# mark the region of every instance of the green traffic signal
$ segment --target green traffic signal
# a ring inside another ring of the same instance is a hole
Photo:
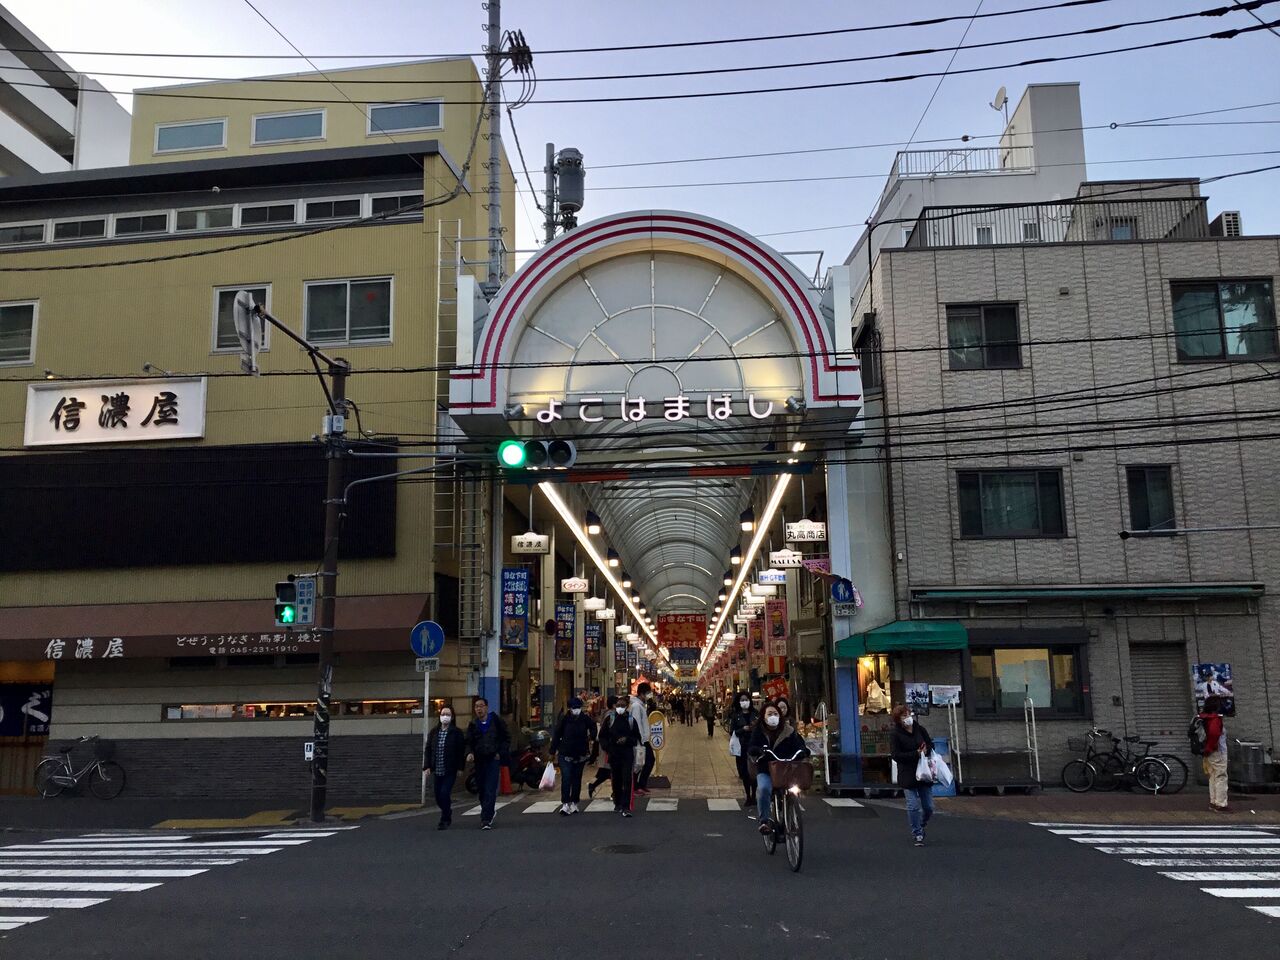
[[[498,460],[501,465],[508,468],[518,468],[525,465],[527,456],[524,444],[521,440],[508,439],[500,444],[497,451]]]
[[[277,606],[276,615],[277,622],[284,624],[292,624],[296,622],[296,607],[289,604],[281,604]]]

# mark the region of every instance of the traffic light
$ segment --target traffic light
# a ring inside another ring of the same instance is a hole
[[[290,580],[277,582],[275,588],[275,626],[280,627],[292,627],[297,621],[298,614],[297,601],[297,589],[295,583]]]
[[[571,441],[561,439],[543,440],[533,439],[529,440],[509,439],[502,442],[497,449],[497,459],[500,466],[509,469],[563,469],[573,466],[577,457],[576,444]]]

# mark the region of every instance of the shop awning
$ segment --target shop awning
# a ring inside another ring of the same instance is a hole
[[[1264,595],[1265,585],[1260,582],[1218,582],[1214,583],[1156,583],[1113,585],[1022,586],[916,587],[911,590],[911,601],[988,602],[1048,600],[1084,600],[1169,599],[1192,600],[1223,598],[1255,598]]]
[[[968,634],[966,629],[958,620],[908,620],[894,622],[838,641],[835,645],[836,658],[853,659],[867,654],[903,651],[960,650],[968,648]]]

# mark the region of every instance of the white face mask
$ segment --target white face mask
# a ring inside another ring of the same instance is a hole
[[[581,715],[581,708],[572,708],[571,713],[575,716]]]
[[[440,718],[440,724],[446,726],[451,723],[452,719],[451,715],[442,715]]]
[[[776,715],[770,715],[765,718],[766,724],[771,727],[777,727],[780,722],[780,717]]]
[[[750,708],[750,701],[746,700],[739,701],[740,708],[745,710]]]
[[[620,716],[626,714],[626,708],[622,706],[615,707],[616,714]]]
[[[914,717],[908,715],[902,718],[902,725],[907,729],[912,729],[914,722]]]

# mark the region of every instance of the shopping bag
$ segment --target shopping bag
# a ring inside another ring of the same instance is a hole
[[[933,763],[936,781],[940,786],[947,787],[951,785],[953,781],[953,775],[949,767],[943,759],[935,753],[930,758]]]
[[[916,781],[921,784],[930,784],[934,782],[935,776],[933,759],[922,754],[918,762],[915,774]]]
[[[736,757],[742,756],[742,751],[741,744],[736,732],[731,734],[729,741],[729,751],[731,756]]]
[[[556,776],[556,770],[553,762],[548,762],[541,779],[539,786],[541,790],[550,790],[554,788]]]

